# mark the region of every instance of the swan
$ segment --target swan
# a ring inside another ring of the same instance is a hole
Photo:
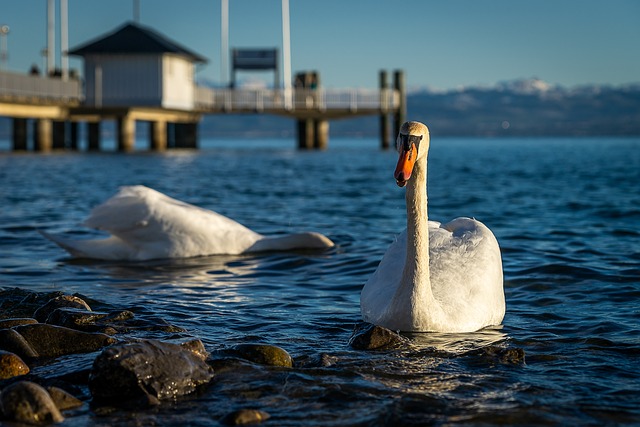
[[[231,219],[220,214],[172,198],[153,189],[140,185],[121,187],[116,194],[92,210],[90,215],[84,222],[85,226],[108,232],[111,236],[101,239],[72,240],[44,232],[42,234],[76,257],[109,260],[137,261],[166,258],[184,258],[208,255],[233,255],[269,251],[282,251],[300,249],[326,249],[335,245],[330,239],[319,233],[309,232],[273,237],[268,237],[255,232]]]
[[[401,127],[396,144],[400,156],[394,174],[398,187],[407,186],[406,193],[407,227],[389,247],[374,273],[365,284],[362,290],[360,303],[363,320],[393,330],[411,332],[473,332],[489,326],[501,324],[505,313],[505,304],[501,255],[498,243],[492,232],[482,222],[469,218],[458,218],[443,225],[438,222],[427,220],[427,157],[430,141],[428,127],[419,122],[406,122]]]

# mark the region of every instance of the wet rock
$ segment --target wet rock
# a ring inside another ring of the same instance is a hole
[[[200,358],[205,361],[209,355],[209,354],[206,350],[202,341],[198,339],[193,339],[195,340],[188,341],[180,344],[183,348],[190,351]]]
[[[0,379],[6,379],[11,378],[29,373],[30,369],[22,359],[17,355],[13,353],[5,351],[0,350]]]
[[[350,336],[349,344],[352,348],[360,350],[368,350],[381,349],[393,347],[403,343],[407,340],[397,333],[386,328],[369,323],[363,322],[358,324],[357,324],[351,337]]]
[[[21,381],[12,384],[1,391],[0,396],[0,404],[3,410],[4,418],[11,421],[40,425],[42,424],[57,423],[64,421],[64,419],[48,392],[42,387],[35,383],[27,381]]]
[[[0,329],[0,350],[3,350],[14,353],[23,359],[28,360],[37,358],[38,354],[22,335],[13,329]]]
[[[0,320],[0,329],[6,329],[22,325],[38,323],[39,322],[35,319],[31,318],[7,318],[9,319],[4,319]]]
[[[35,319],[42,323],[48,322],[48,317],[57,309],[65,307],[69,307],[88,311],[92,311],[87,303],[79,297],[70,295],[62,295],[51,299],[41,307],[36,310],[34,314]]]
[[[231,353],[243,359],[256,363],[269,366],[288,367],[293,367],[293,360],[287,351],[279,347],[265,344],[241,344],[236,346],[232,349]]]
[[[115,345],[104,350],[94,361],[89,380],[89,388],[95,401],[115,403],[134,400],[146,406],[155,403],[159,400],[168,399],[191,393],[200,385],[208,383],[214,376],[213,370],[199,355],[179,345],[155,340],[144,341]]]
[[[270,418],[270,415],[266,412],[260,410],[254,409],[241,409],[228,414],[220,421],[226,425],[241,425],[258,424]]]
[[[59,308],[50,313],[45,323],[79,330],[87,332],[95,332],[102,328],[96,324],[109,315],[106,313],[96,312],[83,309],[68,307],[62,307],[64,308]]]
[[[0,290],[0,318],[8,318],[33,317],[34,312],[48,301],[56,297],[64,295],[61,291],[45,293],[39,293],[27,291],[19,288],[8,289]]]
[[[83,402],[61,388],[51,386],[46,388],[47,391],[54,402],[57,408],[61,411],[78,408],[78,407],[82,406]]]
[[[521,348],[505,348],[497,346],[489,346],[482,349],[485,357],[503,364],[524,365],[525,363],[525,351]]]
[[[294,361],[296,367],[303,368],[323,368],[330,367],[336,364],[339,360],[337,356],[332,355],[325,353],[321,353],[316,355],[304,355],[299,357]]]
[[[105,334],[83,332],[67,328],[45,324],[34,324],[15,327],[14,330],[24,337],[24,338],[40,357],[49,358],[57,357],[63,355],[77,353],[86,353],[96,351],[105,346],[115,343],[115,339]]]

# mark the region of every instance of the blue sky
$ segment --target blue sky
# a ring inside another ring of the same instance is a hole
[[[292,70],[319,70],[324,87],[377,87],[378,70],[404,69],[409,88],[428,86],[442,90],[471,85],[492,85],[499,81],[536,77],[551,83],[569,87],[590,83],[619,85],[640,81],[640,0],[446,0],[290,0]],[[151,27],[209,59],[208,63],[198,68],[198,80],[220,81],[220,0],[140,0],[140,23]],[[8,68],[13,71],[27,71],[33,62],[42,67],[41,51],[46,45],[46,0],[0,0],[0,25],[10,25]],[[281,0],[229,0],[230,25],[229,42],[230,47],[281,47]],[[133,18],[133,0],[69,0],[69,43],[71,48],[112,30]],[[259,78],[272,83],[272,73],[240,76],[245,79]],[[72,68],[82,69],[80,59],[71,59]]]

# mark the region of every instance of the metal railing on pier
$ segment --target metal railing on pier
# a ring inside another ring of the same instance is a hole
[[[43,102],[69,103],[76,104],[82,100],[82,86],[80,81],[76,79],[72,79],[65,81],[61,78],[48,78],[37,75],[29,75],[0,71],[0,99],[19,100],[25,100]]]
[[[342,112],[349,114],[380,112],[389,112],[397,109],[400,103],[400,96],[397,90],[391,89],[374,90],[368,89],[292,89],[290,108],[287,101],[285,91],[281,89],[216,89],[197,86],[195,92],[195,109],[204,112],[252,112],[289,113],[293,114],[314,111],[325,113],[331,111]]]

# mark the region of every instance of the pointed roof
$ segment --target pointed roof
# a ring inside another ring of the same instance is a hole
[[[187,49],[150,28],[142,26],[136,23],[130,22],[118,28],[112,32],[97,38],[75,48],[70,50],[69,54],[73,55],[84,56],[88,54],[98,54],[102,53],[107,54],[123,54],[155,53],[159,54],[168,53],[184,56],[195,62],[207,62],[205,58]]]

